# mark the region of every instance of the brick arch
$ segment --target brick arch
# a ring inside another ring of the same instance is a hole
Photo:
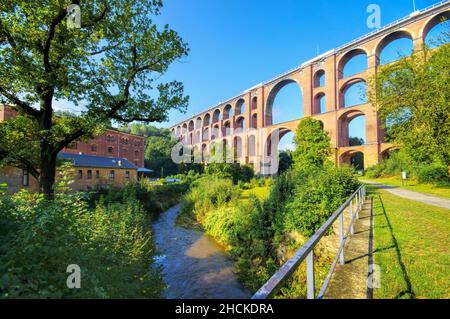
[[[189,132],[192,132],[194,130],[195,126],[195,124],[193,120],[191,120],[190,122],[189,120],[188,128]]]
[[[351,122],[358,117],[362,116],[366,116],[366,115],[363,111],[356,109],[352,109],[340,115],[338,119],[338,146],[341,147],[348,147],[349,145],[349,126],[350,122]],[[367,137],[367,122],[365,127],[366,133],[366,139]]]
[[[212,119],[212,123],[216,123],[220,121],[221,117],[222,114],[220,109],[216,109],[213,113]]]
[[[287,134],[294,131],[286,127],[281,127],[272,130],[267,134],[267,138],[265,139],[264,148],[264,155],[267,156],[272,156],[272,152],[277,148],[279,143],[283,137]],[[276,141],[276,136],[273,134],[278,134],[278,141]],[[273,144],[276,143],[276,145]]]
[[[321,106],[320,104],[322,99],[324,98],[326,102],[326,95],[324,92],[320,92],[314,96],[312,106],[312,110],[311,114],[315,115],[316,114],[320,114],[324,112],[321,112]],[[325,110],[326,112],[326,109]]]
[[[441,19],[444,18],[447,22],[448,23],[450,19],[450,9],[446,11],[442,12],[435,15],[428,19],[424,24],[420,32],[420,35],[425,42],[426,37],[431,29],[437,25],[442,22]]]
[[[347,65],[347,63],[355,57],[359,55],[365,55],[367,60],[367,67],[369,63],[368,64],[369,51],[364,47],[359,47],[350,50],[346,52],[342,55],[341,56],[337,64],[337,68],[338,76],[339,79],[343,79],[345,66]]]
[[[202,123],[203,121],[201,117],[200,116],[198,117],[197,118],[195,122],[195,129],[200,129],[202,127]]]
[[[399,39],[405,38],[409,39],[413,42],[415,38],[413,32],[407,29],[402,29],[393,32],[385,36],[378,41],[376,46],[375,47],[374,55],[376,56],[377,64],[378,66],[380,63],[380,56],[383,50],[387,46],[392,42]]]
[[[245,113],[245,109],[243,109],[243,107],[247,107],[247,104],[245,98],[240,98],[236,101],[235,106],[235,116],[242,115]]]
[[[223,120],[226,120],[232,117],[233,115],[233,108],[231,104],[227,104],[223,109],[222,114],[223,112],[223,117],[222,115]]]
[[[206,113],[203,118],[203,126],[209,126],[211,123],[211,117],[210,113]]]
[[[349,107],[345,105],[345,95],[348,90],[351,87],[356,84],[361,83],[365,83],[367,88],[367,80],[361,77],[354,77],[343,83],[339,89],[339,108],[342,109],[347,107]]]
[[[273,118],[272,114],[273,110],[273,105],[276,97],[281,90],[286,86],[290,84],[295,83],[297,84],[300,90],[302,96],[303,98],[303,90],[300,84],[296,79],[292,78],[284,78],[275,84],[271,89],[268,95],[265,110],[265,126],[268,126],[273,125]],[[299,107],[303,108],[303,104]]]
[[[236,119],[236,123],[235,128],[237,130],[236,133],[242,133],[245,128],[245,117],[241,115]]]
[[[363,167],[359,168],[364,170],[366,168],[365,157],[364,151],[360,148],[355,148],[357,149],[352,149],[345,152],[339,156],[339,163],[342,164],[346,164],[351,165],[352,163],[352,159],[358,154],[362,154],[362,166]]]
[[[324,77],[326,82],[326,76],[325,69],[321,68],[317,69],[319,70],[316,70],[313,76],[313,87],[316,88],[321,87],[320,83],[320,79],[323,75]]]

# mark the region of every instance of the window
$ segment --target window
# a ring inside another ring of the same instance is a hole
[[[115,171],[113,170],[111,170],[109,174],[109,178],[110,180],[114,180],[115,178]]]
[[[135,150],[135,156],[139,156],[139,151],[137,150]]]
[[[28,170],[22,170],[22,185],[25,186],[29,186],[29,174]]]
[[[113,147],[108,147],[108,153],[113,153]]]
[[[127,149],[122,149],[122,154],[125,154],[123,155],[127,154]]]
[[[137,160],[134,161],[135,166],[139,166],[139,161]]]
[[[83,171],[82,170],[78,170],[78,178],[80,181],[83,177]]]
[[[100,179],[100,171],[98,170],[96,170],[96,179]]]
[[[93,152],[97,152],[97,145],[93,144],[91,146],[91,151]]]
[[[125,173],[125,177],[128,181],[130,178],[130,173],[131,172],[127,171]]]
[[[87,179],[92,179],[93,175],[92,174],[92,170],[88,170],[87,173]]]

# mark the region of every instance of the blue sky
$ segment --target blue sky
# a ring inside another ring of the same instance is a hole
[[[316,0],[312,1],[300,0],[281,0],[277,1],[257,0],[165,0],[161,16],[156,19],[157,23],[167,23],[180,34],[189,45],[191,50],[188,57],[172,65],[164,80],[178,79],[184,83],[186,94],[190,96],[190,105],[186,115],[175,111],[170,113],[170,121],[161,126],[169,126],[214,105],[296,66],[320,53],[330,50],[371,31],[365,24],[369,14],[365,11],[369,4],[376,3],[381,7],[381,19],[383,25],[405,16],[413,11],[413,0]],[[415,0],[418,10],[433,4],[438,0]]]

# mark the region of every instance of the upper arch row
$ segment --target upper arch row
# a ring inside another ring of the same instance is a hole
[[[356,74],[364,72],[368,67],[369,63],[368,59],[371,55],[376,57],[376,61],[375,65],[382,65],[391,61],[383,61],[382,56],[384,50],[393,42],[404,39],[407,40],[412,48],[411,53],[414,47],[414,42],[417,38],[421,38],[425,44],[433,45],[427,41],[427,37],[436,26],[440,25],[442,21],[450,19],[450,10],[446,10],[431,17],[424,23],[420,30],[415,32],[407,27],[394,31],[378,39],[372,49],[369,49],[367,43],[347,51],[340,56],[337,62],[338,79],[348,78]],[[229,103],[224,106],[221,106],[203,113],[196,118],[191,120],[172,129],[178,136],[184,127],[189,130],[197,129],[217,122],[221,120],[226,120],[236,116],[245,114],[246,101],[246,97],[240,97],[233,103]],[[318,68],[313,75],[313,87],[320,87],[325,86],[325,78],[326,74],[324,68]],[[363,66],[347,73],[346,67],[349,66],[359,58]],[[285,77],[280,79],[272,86],[272,90],[277,90],[280,83],[287,80]],[[251,100],[251,110],[255,109],[258,101],[255,95]]]

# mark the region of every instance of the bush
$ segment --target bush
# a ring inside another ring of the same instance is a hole
[[[367,176],[369,178],[379,178],[383,176],[384,174],[385,169],[385,165],[383,164],[377,164],[366,169],[365,172],[365,176]]]
[[[252,167],[247,165],[234,164],[226,163],[211,163],[206,167],[205,172],[208,175],[212,175],[216,177],[223,178],[227,178],[232,179],[234,184],[238,184],[239,181],[248,182],[252,179],[254,175],[254,171]]]
[[[338,168],[331,167],[311,173],[304,183],[295,185],[294,193],[284,209],[283,215],[285,232],[294,231],[298,231],[305,236],[312,236],[317,230],[345,201],[357,188],[359,184],[355,176],[354,168],[346,167]]]
[[[442,164],[438,163],[429,164],[420,166],[416,168],[416,172],[417,178],[419,183],[450,183],[450,178],[448,170],[448,167]]]
[[[120,203],[124,203],[131,199],[135,199],[142,205],[144,210],[151,218],[155,218],[162,212],[177,204],[178,204],[180,197],[188,190],[190,181],[192,179],[186,178],[178,183],[170,183],[158,185],[151,184],[149,180],[144,179],[137,182],[129,183],[122,188],[110,186],[109,187],[99,186],[87,192],[88,200],[91,208],[99,201],[105,204]]]
[[[208,176],[199,179],[193,183],[191,189],[183,198],[182,203],[182,213],[194,213],[198,220],[202,221],[207,212],[218,208],[222,205],[231,201],[239,196],[239,189],[235,187],[230,179]]]
[[[159,298],[164,285],[157,269],[151,266],[154,253],[147,219],[142,207],[138,202],[132,200],[122,203],[114,203],[109,205],[97,204],[90,210],[84,194],[69,195],[60,193],[53,202],[44,201],[40,195],[22,192],[10,197],[1,198],[0,206],[0,298]],[[69,264],[78,264],[81,269],[81,289],[68,289],[66,285],[67,274],[66,269]]]

